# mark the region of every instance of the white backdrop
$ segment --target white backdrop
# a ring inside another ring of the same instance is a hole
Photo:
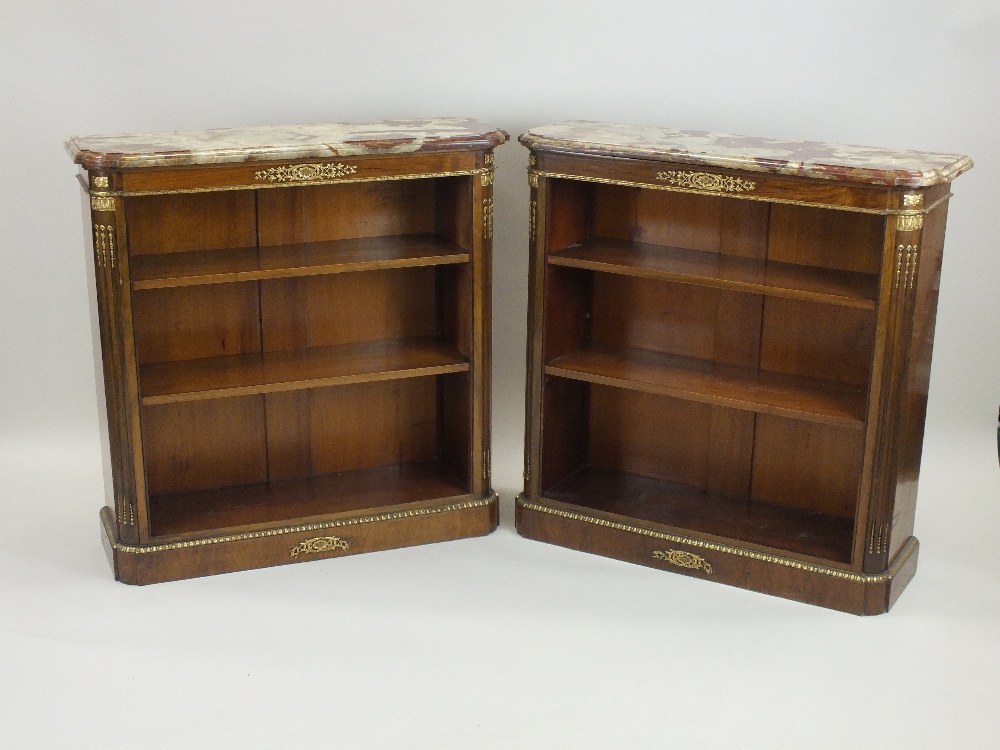
[[[996,733],[995,694],[1000,685],[1000,567],[994,550],[1000,482],[993,431],[1000,390],[1000,262],[990,187],[999,180],[1000,2],[702,2],[402,1],[5,2],[0,4],[0,745],[6,748],[351,746],[357,748],[579,748],[659,744],[695,747],[987,746]],[[526,150],[514,142],[497,150],[494,315],[494,482],[504,501],[501,529],[484,539],[140,588],[114,584],[97,536],[101,480],[79,193],[62,141],[69,135],[439,115],[474,116],[517,135],[533,125],[574,118],[965,153],[977,164],[954,184],[942,281],[917,529],[922,545],[918,574],[889,616],[862,619],[529,542],[513,532],[511,498],[520,489],[527,254]]]

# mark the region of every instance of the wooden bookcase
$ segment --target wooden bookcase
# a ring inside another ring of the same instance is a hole
[[[472,120],[437,120],[75,138],[66,144],[82,171],[92,276],[95,346],[102,397],[108,500],[100,515],[116,578],[127,583],[147,583],[487,534],[497,525],[496,499],[489,482],[490,269],[493,151],[508,135]]]
[[[776,141],[572,121],[532,130],[520,139],[530,149],[531,243],[525,491],[518,499],[517,530],[530,538],[860,614],[886,612],[915,571],[918,545],[912,534],[936,303],[950,181],[972,166],[967,157]]]

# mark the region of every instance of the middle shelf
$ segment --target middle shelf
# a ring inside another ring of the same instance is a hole
[[[547,375],[624,388],[723,406],[829,424],[861,427],[865,421],[866,391],[863,387],[830,381],[754,370],[680,356],[633,348],[585,347],[570,352],[549,362],[544,370]]]
[[[458,350],[438,338],[384,340],[275,352],[255,353],[148,364],[140,366],[141,401],[144,406],[159,404],[306,389],[327,386],[426,376],[469,371],[469,362]]]
[[[877,275],[728,255],[638,242],[630,242],[595,237],[576,245],[548,254],[548,264],[690,284],[873,310],[878,292]]]
[[[407,234],[279,245],[137,255],[132,258],[132,287],[137,290],[236,282],[385,269],[466,263],[470,257],[467,250],[436,234]]]

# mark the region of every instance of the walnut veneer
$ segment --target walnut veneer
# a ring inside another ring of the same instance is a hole
[[[490,297],[493,149],[507,140],[506,133],[470,120],[433,120],[74,138],[66,146],[81,168],[104,447],[107,501],[99,517],[116,578],[127,583],[148,583],[480,535],[497,527],[497,508],[489,473]]]
[[[525,537],[859,614],[887,611],[916,570],[918,542],[912,535],[939,277],[951,180],[972,166],[967,157],[571,121],[528,131],[520,140],[530,149],[531,235],[525,489],[517,504],[517,528]]]

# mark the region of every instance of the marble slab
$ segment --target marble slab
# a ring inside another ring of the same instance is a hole
[[[237,128],[100,136],[81,136],[70,138],[65,145],[73,160],[87,169],[129,169],[146,167],[183,166],[332,157],[400,154],[424,151],[462,150],[491,148],[509,140],[508,133],[472,119],[460,118],[435,118],[358,123],[341,123]]]
[[[825,143],[810,141],[790,141],[716,133],[577,120],[533,128],[519,138],[520,142],[532,150],[579,154],[661,160],[676,163],[900,187],[925,187],[952,180],[972,167],[974,162],[968,156]]]

